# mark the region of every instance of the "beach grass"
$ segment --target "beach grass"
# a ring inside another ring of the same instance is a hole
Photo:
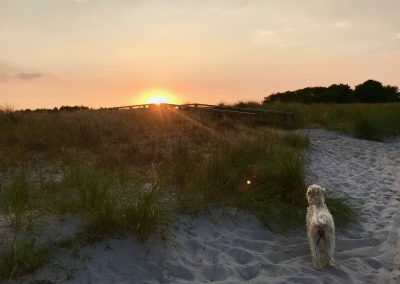
[[[273,147],[268,155],[269,159],[262,161],[257,169],[257,174],[253,183],[249,185],[249,189],[242,197],[240,206],[259,217],[262,222],[272,230],[287,233],[297,229],[303,225],[305,219],[304,210],[306,208],[305,195],[306,186],[305,182],[306,174],[302,158],[300,153],[293,149],[279,148]]]
[[[340,228],[346,228],[350,226],[356,219],[357,217],[357,212],[350,206],[348,202],[347,203],[345,199],[346,198],[333,196],[328,193],[327,197],[326,198],[326,203],[328,208],[333,216],[335,221],[335,225]]]
[[[166,231],[169,223],[181,214],[198,214],[217,207],[236,207],[256,215],[269,228],[284,233],[304,227],[306,206],[305,199],[307,168],[302,155],[309,146],[308,138],[291,132],[245,123],[225,117],[218,117],[206,114],[194,114],[156,108],[149,110],[127,111],[100,111],[82,110],[74,112],[24,112],[0,111],[0,130],[4,134],[0,138],[1,159],[0,170],[2,181],[2,203],[0,209],[14,218],[17,227],[23,224],[23,215],[37,216],[31,212],[61,216],[71,213],[81,215],[84,221],[78,238],[84,242],[92,242],[120,235],[130,235],[140,241],[144,241],[154,234]],[[352,210],[343,199],[335,199],[329,203],[335,215]],[[35,267],[46,258],[26,257],[27,267]],[[25,250],[41,250],[29,242],[25,246],[20,244],[22,256]],[[17,258],[18,254],[11,242],[5,252]],[[353,219],[351,214],[340,217],[345,225]],[[14,276],[29,272],[28,268],[12,274]]]
[[[26,224],[26,220],[25,216],[31,207],[32,200],[32,195],[26,176],[25,172],[22,170],[16,173],[13,179],[9,185],[1,183],[0,202],[0,210],[8,215],[8,221],[13,228],[18,230],[22,228]]]
[[[13,278],[33,272],[39,268],[49,260],[51,255],[50,249],[46,246],[39,243],[36,239],[32,238],[20,240],[14,237],[14,239],[3,245],[0,254],[0,279],[4,280]]]
[[[132,190],[131,192],[122,194],[114,191],[108,191],[104,198],[101,199],[101,203],[91,210],[82,232],[83,239],[87,242],[92,242],[105,239],[119,234],[122,235],[128,233],[135,235],[138,240],[142,242],[146,240],[153,234],[162,231],[163,227],[166,223],[167,210],[161,201],[158,189],[155,187],[144,190]]]
[[[382,141],[392,136],[396,136],[400,134],[400,103],[361,104],[309,104],[274,103],[262,106],[269,109],[276,109],[295,112],[295,127],[300,128],[311,128],[320,127],[338,131],[355,136],[355,137],[369,140]]]

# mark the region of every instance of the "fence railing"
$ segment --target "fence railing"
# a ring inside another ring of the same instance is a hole
[[[246,117],[253,120],[264,123],[281,124],[289,125],[293,124],[294,120],[294,114],[291,112],[253,108],[236,107],[230,106],[213,105],[196,103],[184,104],[179,104],[162,103],[158,104],[145,104],[131,105],[107,108],[103,108],[103,110],[109,110],[107,111],[118,110],[148,110],[156,108],[176,110],[196,112],[200,111],[205,112],[218,113],[229,116],[242,117]]]

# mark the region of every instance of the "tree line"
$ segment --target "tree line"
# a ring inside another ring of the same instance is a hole
[[[358,85],[353,90],[348,84],[334,84],[328,87],[309,87],[293,91],[289,91],[277,93],[274,93],[264,98],[263,104],[277,102],[287,103],[291,102],[306,103],[373,103],[396,102],[400,102],[400,93],[398,87],[389,85],[384,86],[381,82],[373,80],[368,80],[363,83]]]
[[[52,108],[38,108],[33,110],[29,109],[25,109],[21,111],[23,112],[51,112],[66,111],[70,112],[75,111],[85,110],[89,110],[92,109],[86,106],[62,106],[59,108],[56,107]]]

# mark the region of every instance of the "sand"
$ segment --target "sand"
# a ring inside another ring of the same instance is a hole
[[[306,154],[310,172],[308,183],[317,183],[329,189],[332,195],[347,196],[358,212],[358,221],[347,230],[337,230],[335,251],[336,267],[322,271],[316,270],[311,267],[305,229],[297,234],[287,237],[272,232],[265,228],[254,216],[231,209],[213,212],[193,219],[184,215],[173,225],[166,241],[155,236],[143,244],[134,240],[133,235],[104,241],[83,248],[57,249],[51,262],[40,270],[16,281],[29,284],[32,280],[47,280],[63,283],[203,283],[207,282],[226,283],[400,283],[400,256],[399,252],[400,240],[400,142],[396,140],[386,143],[361,140],[325,130],[300,130],[304,135],[308,135],[311,141],[311,148]],[[53,221],[51,232],[57,232],[57,222]],[[65,231],[65,226],[58,226],[60,231]],[[69,224],[68,231],[74,230]]]

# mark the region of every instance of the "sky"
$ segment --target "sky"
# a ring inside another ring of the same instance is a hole
[[[343,83],[353,86],[369,79],[374,79],[390,85],[400,86],[400,0],[394,0],[217,0],[0,0],[0,106],[8,106],[16,109],[27,108],[58,107],[62,105],[84,105],[92,107],[120,106],[146,102],[148,96],[158,93],[166,94],[171,102],[228,103],[240,101],[260,101],[271,93],[313,86],[327,86],[334,83]]]

